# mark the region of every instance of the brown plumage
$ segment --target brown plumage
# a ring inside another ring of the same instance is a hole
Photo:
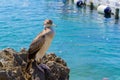
[[[40,63],[42,58],[45,54],[49,47],[54,36],[54,31],[52,27],[52,23],[51,20],[45,20],[44,24],[45,26],[44,30],[40,33],[38,35],[32,42],[30,45],[29,49],[28,50],[28,63],[26,68],[27,72],[31,66],[31,65],[34,60],[39,63]]]
[[[42,47],[45,42],[45,33],[44,35],[40,34],[44,32],[42,32],[34,39],[36,40],[33,40],[28,50],[28,60],[35,59],[35,57],[36,53],[41,49],[39,48],[43,48]]]

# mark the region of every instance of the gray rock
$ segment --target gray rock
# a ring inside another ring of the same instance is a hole
[[[67,68],[67,63],[62,59],[59,57],[58,57],[53,53],[45,55],[43,59],[42,58],[42,63],[38,65],[37,66],[35,62],[32,63],[32,68],[31,66],[30,71],[29,73],[25,72],[25,70],[27,63],[27,50],[23,48],[20,52],[16,52],[15,50],[10,48],[6,48],[6,49],[0,51],[0,80],[69,80],[69,73],[70,71],[68,67]]]

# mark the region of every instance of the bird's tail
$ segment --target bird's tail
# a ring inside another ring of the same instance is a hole
[[[29,60],[26,67],[25,71],[29,73],[30,69],[32,66],[32,64],[33,60]]]
[[[34,57],[36,56],[31,55],[28,49],[27,61],[27,65],[25,70],[28,74],[30,71],[31,66],[32,68],[32,62],[34,61]]]

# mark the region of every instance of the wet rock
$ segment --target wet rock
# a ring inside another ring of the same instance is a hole
[[[27,51],[24,47],[20,52],[16,52],[14,49],[8,48],[5,49],[0,51],[0,80],[69,80],[69,73],[70,71],[68,67],[67,68],[67,63],[62,59],[59,57],[58,57],[53,53],[48,54],[43,57],[42,62],[42,63],[38,65],[37,66],[35,62],[32,63],[32,68],[31,66],[30,71],[28,74],[25,70],[27,62]]]

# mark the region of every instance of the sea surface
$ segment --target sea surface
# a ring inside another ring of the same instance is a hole
[[[43,21],[46,19],[52,19],[57,26],[58,27],[54,27],[56,34],[52,43],[47,53],[52,52],[56,53],[56,55],[62,57],[67,63],[71,71],[70,72],[70,80],[101,80],[105,79],[114,80],[120,80],[120,21],[115,21],[114,16],[108,19],[104,18],[104,16],[100,14],[98,14],[96,10],[91,11],[88,7],[81,8],[77,8],[74,4],[70,3],[63,3],[62,0],[0,0],[0,50],[1,50],[8,47],[12,48],[18,51],[22,48],[24,48],[28,49],[31,42],[36,36],[39,32],[43,30]]]

